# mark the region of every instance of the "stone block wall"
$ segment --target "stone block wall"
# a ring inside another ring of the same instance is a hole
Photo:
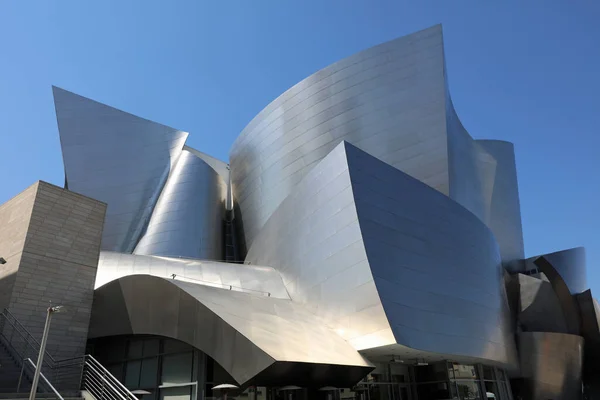
[[[27,226],[26,233],[16,273],[12,273],[13,281],[8,308],[36,339],[41,339],[46,317],[46,309],[51,305],[61,305],[65,307],[65,312],[54,315],[47,344],[47,351],[56,359],[70,358],[84,354],[93,297],[93,290],[97,267],[106,208],[106,204],[56,186],[40,181],[24,192],[31,190],[35,193],[29,213],[29,221],[21,220]],[[19,198],[22,194],[7,203]]]

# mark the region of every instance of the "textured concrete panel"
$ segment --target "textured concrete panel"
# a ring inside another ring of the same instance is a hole
[[[29,187],[19,194],[0,206],[0,257],[5,258],[6,264],[0,264],[0,310],[8,307],[12,293],[23,250],[31,216],[33,205],[38,188],[38,182]]]
[[[134,254],[168,256],[177,256],[190,258],[220,260],[224,260],[223,223],[227,190],[227,182],[214,168],[193,152],[184,149],[178,159],[160,195],[145,233],[134,250]]]
[[[95,285],[95,289],[99,287],[124,276],[145,274],[165,278],[171,278],[175,274],[175,279],[237,291],[247,292],[271,297],[289,299],[288,295],[280,275],[274,268],[262,266],[176,258],[136,255],[102,251],[100,255]]]
[[[307,174],[299,185],[271,216],[249,250],[247,260],[253,263],[277,266],[293,301],[305,304],[315,313],[326,318],[329,324],[354,346],[368,354],[368,349],[393,344],[427,352],[483,359],[508,366],[515,362],[509,315],[497,245],[490,230],[470,212],[441,193],[347,143],[343,142]]]
[[[487,181],[493,194],[490,200],[488,214],[486,222],[494,234],[499,244],[502,261],[506,265],[512,261],[524,258],[524,247],[517,176],[514,148],[513,144],[508,142],[495,140],[476,140],[475,143],[496,160],[495,174],[492,179]]]
[[[97,337],[124,334],[149,334],[171,337],[187,343],[205,352],[221,365],[239,384],[249,383],[260,384],[267,382],[278,385],[289,384],[290,375],[282,374],[285,381],[277,380],[281,373],[298,364],[309,365],[308,375],[314,379],[313,385],[331,385],[350,387],[372,370],[371,364],[334,332],[326,328],[325,321],[313,315],[300,305],[287,300],[236,292],[185,282],[149,276],[140,275],[124,277],[109,283],[96,291],[90,337]],[[311,369],[322,369],[323,364],[336,365],[344,370],[342,375],[316,377]],[[275,369],[265,375],[265,369],[275,365]],[[123,316],[115,321],[114,313]],[[259,382],[254,378],[262,372]],[[331,379],[325,382],[318,380],[324,378]]]
[[[159,194],[171,169],[181,152],[188,133],[146,120],[58,88],[53,87],[55,105],[64,163],[67,189],[108,203],[102,246],[105,250],[132,252],[149,218]]]
[[[56,314],[53,320],[47,347],[48,352],[58,359],[82,355],[85,349],[97,265],[106,205],[100,202],[41,181],[34,185],[35,195],[24,246],[8,308],[15,316],[38,340],[41,338],[46,316],[46,309],[50,304],[66,306],[67,312]]]
[[[521,398],[535,400],[574,400],[581,399],[581,393],[582,385],[581,380],[584,340],[581,336],[557,333],[537,332],[518,333],[519,350],[520,352],[522,384],[519,390]]]

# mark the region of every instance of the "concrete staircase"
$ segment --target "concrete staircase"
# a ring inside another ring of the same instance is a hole
[[[13,357],[11,353],[1,339],[0,342],[0,394],[16,392],[21,371],[21,366]],[[21,391],[24,391],[28,393],[31,387],[31,383],[28,376],[24,376],[21,386]]]

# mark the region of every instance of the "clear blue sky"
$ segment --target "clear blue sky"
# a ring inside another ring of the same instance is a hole
[[[588,249],[588,282],[600,298],[600,271],[596,268],[600,255],[600,134],[600,1],[461,1],[244,0],[136,1],[2,1],[0,8],[0,204],[39,179],[63,185],[62,159],[50,85],[55,85],[149,119],[190,132],[189,145],[225,160],[234,138],[263,107],[296,82],[327,65],[363,49],[438,23],[443,24],[450,88],[456,108],[467,130],[476,138],[496,138],[515,143],[527,256],[583,245]]]

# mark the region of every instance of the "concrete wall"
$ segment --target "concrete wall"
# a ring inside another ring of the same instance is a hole
[[[21,217],[21,224],[14,223],[18,231],[26,231],[25,241],[16,271],[8,308],[36,339],[41,339],[48,305],[64,305],[67,311],[54,316],[46,349],[57,359],[82,355],[85,349],[93,295],[93,290],[96,273],[106,204],[40,181],[3,206],[3,211],[18,208],[20,213],[30,213],[30,218]],[[0,246],[6,246],[2,240]],[[19,242],[14,238],[13,243]]]
[[[8,307],[12,293],[17,271],[19,266],[31,215],[33,204],[38,188],[38,182],[31,186],[4,204],[0,205],[0,256],[6,260],[6,264],[0,264],[0,310]]]

